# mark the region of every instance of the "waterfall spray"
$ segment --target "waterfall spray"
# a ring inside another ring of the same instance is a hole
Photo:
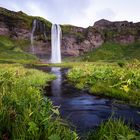
[[[31,41],[32,53],[34,54],[35,53],[34,42],[34,33],[36,29],[36,21],[37,23],[36,18],[33,22],[33,26],[31,34]]]
[[[53,23],[51,30],[51,45],[52,47],[51,60],[52,63],[61,63],[61,38],[62,34],[60,25],[54,24]]]

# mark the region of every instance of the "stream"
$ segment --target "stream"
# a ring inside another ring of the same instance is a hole
[[[113,99],[104,98],[96,96],[91,95],[85,90],[79,90],[77,89],[69,83],[68,82],[66,76],[68,70],[67,68],[53,67],[38,67],[38,69],[55,74],[57,77],[57,79],[53,81],[44,89],[45,95],[49,97],[52,101],[54,106],[60,106],[60,113],[63,119],[67,120],[68,121],[74,125],[76,129],[79,133],[84,133],[88,132],[88,131],[98,127],[102,122],[108,120],[108,118],[112,116],[114,118],[123,118],[127,124],[128,123],[131,122],[134,126],[136,129],[140,131],[140,108],[132,107],[128,105],[124,104],[115,103]]]

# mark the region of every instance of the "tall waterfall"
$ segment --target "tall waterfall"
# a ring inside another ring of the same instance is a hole
[[[62,34],[60,25],[54,24],[53,23],[51,30],[51,48],[52,46],[51,61],[53,63],[61,63],[61,38]]]
[[[33,22],[33,26],[31,34],[31,41],[32,53],[34,54],[35,53],[34,42],[34,33],[36,29],[36,21],[37,23],[36,18]]]

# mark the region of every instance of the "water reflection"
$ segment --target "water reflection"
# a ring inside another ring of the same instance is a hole
[[[113,103],[113,100],[110,99],[100,98],[96,96],[91,95],[86,91],[79,90],[77,89],[67,81],[66,77],[67,69],[62,69],[59,67],[52,67],[49,71],[57,76],[57,79],[51,82],[49,88],[50,89],[46,89],[46,93],[50,93],[52,95],[48,97],[52,100],[52,101],[54,105],[59,106],[60,106],[60,113],[63,118],[66,119],[74,124],[79,132],[83,133],[93,128],[96,128],[102,121],[106,121],[113,113],[113,117],[118,118],[124,118],[125,122],[130,122],[131,119],[134,124],[134,126],[139,126],[140,124],[140,116],[138,112],[140,112],[140,109],[138,108],[131,107],[127,105],[121,104]]]
[[[53,96],[57,97],[61,97],[61,88],[62,78],[61,69],[58,67],[52,67],[51,69],[51,73],[55,74],[57,76],[56,80],[52,81],[51,84],[51,92]]]

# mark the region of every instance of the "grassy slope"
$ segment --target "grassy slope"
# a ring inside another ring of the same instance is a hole
[[[45,23],[45,24],[49,29],[51,27],[51,23],[45,19],[41,17],[38,17],[30,16],[20,11],[21,12],[16,12],[8,10],[4,8],[0,7],[0,14],[4,15],[4,16],[9,18],[14,21],[20,21],[18,22],[23,23],[22,26],[23,27],[30,29],[31,29],[32,25],[33,19],[38,19],[44,23]],[[17,23],[12,23],[15,24]]]
[[[16,42],[13,40],[9,38],[4,36],[0,36],[0,59],[1,61],[12,62],[17,62],[28,63],[32,63],[38,60],[37,59],[35,56],[34,56],[25,52],[21,49],[23,49],[23,46],[25,46],[27,42],[23,40]]]
[[[30,63],[34,63],[37,59],[36,57],[25,52],[22,50],[26,50],[26,47],[29,46],[30,40],[13,40],[8,37],[4,36],[0,36],[0,62],[15,62]],[[49,33],[51,28],[51,23],[45,19],[40,17],[36,17],[30,16],[20,11],[21,12],[16,12],[8,10],[4,8],[0,7],[0,13],[1,17],[0,19],[4,21],[9,28],[14,27],[21,27],[26,29],[31,30],[34,18],[35,19],[37,19],[44,23],[46,26],[46,32]],[[51,36],[47,37],[50,38],[50,37]]]
[[[123,45],[110,42],[106,43],[105,43],[101,46],[103,47],[98,48],[95,50],[86,54],[86,55],[81,56],[82,60],[87,61],[99,61],[97,60],[106,61],[110,61],[127,60],[135,59],[140,59],[140,54],[139,56],[140,48],[140,42],[136,42],[128,45]]]

